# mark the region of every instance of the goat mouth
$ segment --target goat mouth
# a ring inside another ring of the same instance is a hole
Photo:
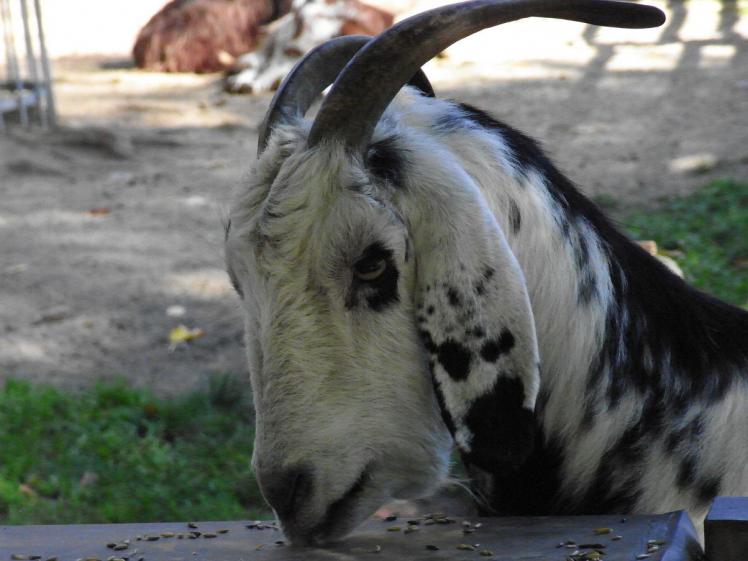
[[[312,528],[309,534],[312,542],[319,544],[331,541],[347,532],[353,520],[357,504],[371,478],[369,465],[361,473],[357,479],[342,496],[330,504],[321,522]]]

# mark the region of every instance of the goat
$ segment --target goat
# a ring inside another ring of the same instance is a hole
[[[230,68],[224,81],[224,90],[233,93],[258,93],[275,89],[301,56],[306,52],[332,38],[348,35],[377,35],[392,25],[394,18],[390,13],[356,0],[296,0],[289,13],[261,29],[261,37],[255,50],[237,58]]]
[[[232,207],[226,229],[227,271],[241,298],[257,425],[253,465],[261,489],[293,543],[325,543],[345,535],[386,500],[427,495],[446,476],[452,444],[457,447],[486,513],[528,515],[662,512],[684,508],[700,520],[714,495],[748,493],[748,313],[695,290],[623,234],[563,176],[532,139],[477,109],[403,86],[409,79],[427,91],[418,68],[454,41],[489,26],[530,16],[562,18],[598,25],[639,28],[661,25],[665,14],[650,6],[607,0],[476,0],[431,10],[403,21],[372,40],[343,37],[310,52],[292,71],[276,93],[260,132],[258,160]],[[313,99],[334,81],[313,122],[303,119]]]
[[[194,72],[199,73],[220,71],[226,68],[221,55],[237,56],[253,49],[257,44],[260,26],[288,13],[292,0],[171,0],[155,14],[139,32],[132,51],[136,66],[140,68],[168,72]]]

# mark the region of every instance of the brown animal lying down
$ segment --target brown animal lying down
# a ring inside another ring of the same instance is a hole
[[[133,57],[138,68],[170,72],[215,72],[229,68],[231,72],[239,72],[236,77],[227,77],[226,86],[229,91],[260,91],[270,89],[279,82],[298,57],[314,46],[336,36],[358,34],[377,35],[394,23],[392,14],[354,0],[172,0],[150,19],[140,32],[133,48]]]

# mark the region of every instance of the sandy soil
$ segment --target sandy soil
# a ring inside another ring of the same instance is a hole
[[[118,376],[166,395],[196,387],[212,372],[244,373],[240,315],[222,268],[222,219],[231,194],[254,159],[257,128],[270,97],[227,97],[220,93],[215,76],[172,76],[122,69],[112,60],[72,59],[55,61],[56,91],[63,129],[55,132],[15,129],[0,141],[0,379],[17,377],[75,388]],[[475,104],[542,140],[562,169],[590,195],[608,195],[627,202],[651,203],[661,196],[687,193],[711,179],[726,176],[748,179],[748,18],[745,5],[704,1],[673,5],[667,27],[651,31],[598,30],[577,24],[531,20],[479,35],[450,49],[448,57],[427,66],[439,95]],[[202,329],[205,336],[171,350],[167,334],[179,324]]]

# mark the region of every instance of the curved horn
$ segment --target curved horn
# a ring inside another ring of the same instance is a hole
[[[259,157],[265,149],[271,131],[279,123],[286,122],[291,118],[304,115],[317,97],[333,82],[343,68],[362,47],[372,39],[368,36],[357,35],[335,38],[309,51],[292,69],[284,79],[275,94],[263,121],[259,128],[258,148],[257,153]],[[429,80],[423,72],[417,69],[408,82],[422,91],[425,95],[433,97],[434,93]]]
[[[590,24],[615,27],[642,28],[660,26],[666,19],[660,10],[651,6],[610,0],[475,0],[440,7],[406,19],[381,34],[358,52],[338,77],[331,91],[325,99],[312,127],[307,144],[311,148],[326,138],[334,138],[344,143],[350,150],[363,154],[378,120],[403,83],[419,68],[440,52],[459,40],[483,29],[507,22],[533,16],[572,20]]]

